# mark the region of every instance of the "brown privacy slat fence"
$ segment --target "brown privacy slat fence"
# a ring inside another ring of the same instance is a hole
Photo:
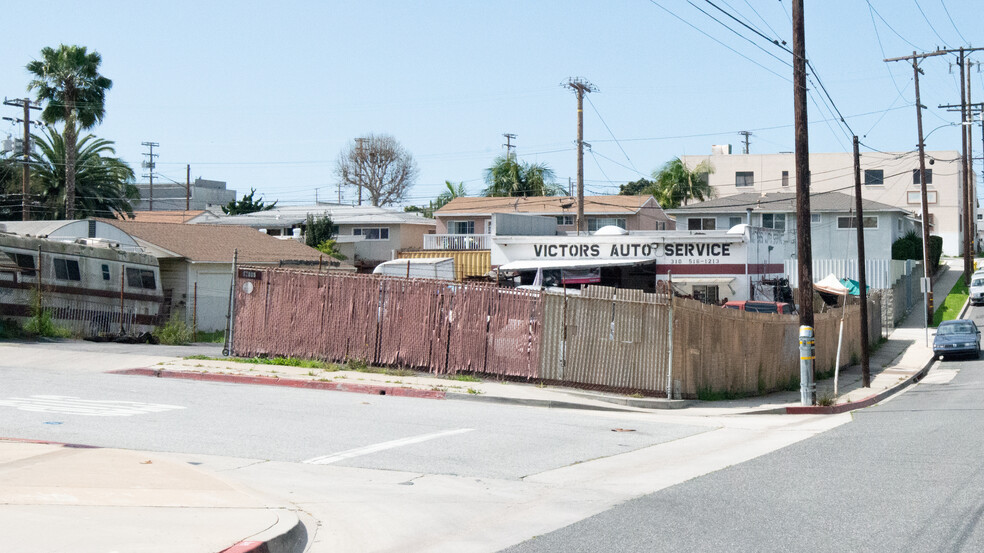
[[[466,372],[561,383],[582,387],[666,395],[670,355],[669,339],[670,307],[669,296],[602,287],[588,287],[582,295],[559,295],[479,285],[361,275],[317,274],[283,269],[253,268],[259,279],[236,278],[233,353],[243,356],[278,355],[339,361],[354,359],[373,364],[419,368],[439,375]],[[798,317],[740,312],[687,300],[673,299],[673,377],[683,397],[697,397],[703,393],[756,394],[794,386],[799,379]],[[817,371],[833,368],[841,309],[816,315]],[[858,306],[848,306],[846,311],[842,366],[860,352],[860,319]],[[872,341],[881,334],[880,297],[869,301]]]

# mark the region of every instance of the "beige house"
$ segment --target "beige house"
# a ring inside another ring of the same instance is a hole
[[[436,234],[432,237],[425,237],[424,249],[442,249],[434,247],[446,237],[453,239],[465,235],[472,235],[471,240],[483,246],[470,249],[488,249],[487,236],[492,233],[491,222],[494,213],[505,213],[556,217],[558,232],[576,232],[577,198],[567,196],[548,197],[457,197],[434,213],[437,223]],[[630,231],[651,230],[671,230],[675,228],[675,222],[666,215],[652,196],[592,196],[584,198],[584,210],[587,230],[591,233],[604,226],[616,226]]]
[[[356,268],[347,263],[326,258],[318,251],[294,240],[279,240],[247,227],[232,225],[166,223],[154,223],[105,219],[101,221],[128,233],[148,253],[157,258],[160,267],[161,283],[165,298],[164,315],[175,314],[183,318],[190,327],[194,323],[199,330],[210,331],[225,328],[229,304],[229,293],[232,280],[233,253],[238,252],[238,265],[285,266],[303,266],[315,271],[320,266],[324,270],[355,272]]]
[[[329,216],[336,228],[336,240],[339,251],[348,258],[348,262],[363,270],[370,270],[382,261],[393,259],[401,249],[421,249],[425,236],[434,234],[435,222],[416,213],[410,213],[366,205],[358,206],[331,204],[319,204],[304,206],[287,206],[246,214],[209,219],[197,218],[189,222],[198,224],[231,225],[247,226],[273,237],[303,241],[308,214],[314,217]]]
[[[717,198],[752,193],[760,194],[796,191],[794,153],[766,154],[733,154],[720,152],[725,148],[715,148],[711,155],[680,156],[688,167],[694,167],[701,162],[708,162],[713,168],[707,179]],[[954,151],[934,151],[926,153],[927,186],[930,232],[943,238],[944,255],[958,256],[962,253],[964,200],[962,171],[959,152]],[[913,152],[886,153],[866,152],[861,155],[863,198],[912,212],[917,217],[921,217],[921,203],[919,177],[919,156]],[[854,182],[853,153],[816,153],[810,155],[811,193],[838,191],[852,193]],[[790,228],[796,228],[793,220]]]

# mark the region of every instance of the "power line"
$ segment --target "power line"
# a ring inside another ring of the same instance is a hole
[[[947,46],[946,40],[942,38],[928,18],[922,8],[918,0],[913,0],[918,10],[935,35],[939,38],[944,47]]]
[[[631,166],[632,165],[633,169],[637,171],[633,163],[626,152],[617,139],[614,134],[590,99],[590,97],[587,97],[588,102],[599,118],[610,135],[624,155]]]
[[[939,0],[951,24],[963,43],[970,43],[963,36],[962,34],[956,26],[945,4],[944,0]]]
[[[650,2],[670,15],[685,24],[722,46],[757,66],[787,82],[793,82],[788,77],[784,76],[752,59],[710,35],[663,6],[655,0],[650,0]]]

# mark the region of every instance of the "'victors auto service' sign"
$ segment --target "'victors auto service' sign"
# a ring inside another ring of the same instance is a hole
[[[660,263],[678,264],[683,263],[720,263],[722,258],[731,261],[733,247],[741,248],[742,244],[728,242],[670,243],[646,242],[644,243],[617,243],[569,244],[565,243],[551,244],[523,244],[522,250],[532,249],[532,258],[543,259],[611,259],[630,258],[634,259],[649,258]]]

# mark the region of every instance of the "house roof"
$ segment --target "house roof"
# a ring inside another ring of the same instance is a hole
[[[551,196],[549,197],[457,197],[436,211],[434,216],[465,215],[490,215],[494,213],[515,213],[557,215],[569,215],[577,212],[577,198],[569,196]],[[651,201],[658,210],[658,206],[652,196],[610,195],[612,196],[588,196],[584,198],[584,213],[589,214],[635,214]]]
[[[309,215],[330,217],[335,225],[392,225],[410,224],[436,226],[435,221],[424,217],[416,213],[402,212],[374,206],[324,205],[320,204],[308,206],[285,206],[247,214],[223,217],[207,221],[208,224],[223,225],[242,225],[255,228],[286,227],[304,223]]]
[[[134,211],[132,220],[140,222],[158,222],[185,223],[192,219],[201,215],[206,212],[203,210],[192,210],[188,211],[182,210],[156,210],[154,211]]]
[[[233,225],[190,224],[172,223],[153,223],[134,221],[104,220],[139,240],[159,249],[196,262],[232,262],[234,251],[238,250],[238,263],[274,263],[282,261],[300,261],[315,262],[324,257],[322,253],[295,240],[281,240],[267,235],[249,227]]]
[[[796,193],[747,193],[715,198],[698,203],[665,211],[673,216],[690,213],[744,213],[749,206],[755,212],[796,212]],[[856,206],[854,196],[839,192],[824,192],[811,194],[810,199],[810,212],[849,212],[854,210]],[[899,212],[909,214],[909,210],[862,198],[862,209],[867,212]]]

